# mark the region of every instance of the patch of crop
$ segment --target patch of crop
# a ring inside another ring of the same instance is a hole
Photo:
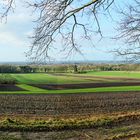
[[[140,114],[138,113],[132,114],[134,113],[131,113],[127,114],[123,114],[125,115],[120,114],[116,115],[112,115],[108,116],[108,115],[96,117],[94,116],[76,117],[71,118],[71,117],[66,118],[64,117],[42,117],[44,118],[37,117],[33,118],[21,117],[11,117],[1,118],[0,125],[0,130],[3,131],[7,130],[12,131],[42,131],[67,130],[75,129],[94,128],[111,128],[115,126],[125,126],[125,124],[135,120],[139,121],[140,119]],[[124,135],[118,135],[120,136],[116,136],[116,138],[120,137],[124,137]],[[131,137],[135,135],[131,133]],[[130,136],[130,133],[129,135],[126,136]]]

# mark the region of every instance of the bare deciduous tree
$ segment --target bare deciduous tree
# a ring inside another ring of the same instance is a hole
[[[67,51],[69,56],[69,54],[74,51],[81,53],[82,53],[79,48],[80,44],[77,40],[77,36],[76,34],[77,30],[81,30],[81,35],[79,33],[78,37],[79,39],[82,35],[86,40],[91,40],[90,33],[90,32],[94,31],[88,26],[95,23],[92,23],[96,22],[97,27],[97,31],[101,36],[101,31],[99,23],[99,18],[98,20],[97,14],[99,10],[107,10],[110,5],[115,1],[113,0],[90,0],[86,1],[82,0],[44,0],[37,3],[31,4],[29,5],[32,6],[39,12],[39,16],[37,20],[36,19],[37,26],[34,33],[33,40],[33,44],[31,50],[31,54],[35,56],[35,58],[49,58],[48,50],[53,46],[53,42],[55,41],[57,37],[63,39],[63,50]],[[88,23],[92,21],[87,19],[91,17],[93,17],[93,21],[94,22],[90,23]]]
[[[118,50],[116,50],[117,53],[122,56],[126,56],[127,58],[131,60],[135,60],[140,59],[140,2],[138,0],[134,0],[134,4],[132,5],[127,5],[125,9],[126,10],[121,10],[120,13],[122,18],[118,28],[116,29],[119,31],[119,35],[115,38],[123,40],[121,39],[123,39],[125,44],[129,46],[124,47],[124,46],[122,47]]]
[[[32,37],[33,41],[29,55],[34,59],[44,59],[49,58],[49,54],[48,53],[52,46],[53,46],[53,42],[58,38],[62,38],[63,40],[63,50],[67,50],[69,54],[74,51],[81,53],[80,48],[79,50],[80,45],[81,44],[77,41],[80,36],[83,36],[85,40],[90,40],[91,38],[90,33],[94,31],[93,27],[94,24],[97,28],[96,32],[97,32],[102,36],[100,27],[99,23],[98,12],[100,11],[104,12],[107,11],[110,6],[115,1],[113,0],[38,0],[38,1],[30,3],[27,4],[32,7],[33,7],[38,16],[37,20],[35,21],[37,25],[34,31],[34,36]],[[8,12],[12,9],[12,5],[14,1],[15,0],[2,0],[7,2],[7,8],[3,15],[3,16],[7,16]],[[79,29],[82,34],[83,31],[83,35],[76,35]],[[91,18],[92,16],[93,20],[88,20],[88,18]],[[90,25],[92,25],[91,29],[89,24]],[[94,21],[91,23],[89,22]]]

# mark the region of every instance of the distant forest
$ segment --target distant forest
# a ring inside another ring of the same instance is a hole
[[[63,72],[64,73],[85,73],[89,71],[140,71],[140,64],[58,64],[60,65],[56,64],[58,65],[0,65],[0,73],[52,73],[54,72],[59,73]]]

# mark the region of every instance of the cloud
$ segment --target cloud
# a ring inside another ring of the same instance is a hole
[[[17,6],[14,12],[9,14],[7,19],[7,23],[2,22],[1,24],[0,22],[0,45],[9,46],[11,48],[17,46],[25,46],[29,45],[28,35],[31,34],[31,31],[33,27],[32,24],[32,17],[30,15],[30,9],[26,9],[28,8],[22,6],[22,4],[18,2],[16,5]]]
[[[1,32],[0,37],[0,45],[7,46],[16,47],[14,46],[20,47],[27,46],[28,43],[23,40],[17,36],[18,35],[11,33],[13,32]]]

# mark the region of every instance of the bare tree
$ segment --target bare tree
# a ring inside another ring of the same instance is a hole
[[[95,22],[97,27],[96,33],[97,31],[102,36],[101,31],[99,23],[98,15],[97,15],[99,10],[104,11],[106,11],[110,5],[115,1],[113,0],[87,0],[89,1],[81,0],[44,0],[37,3],[31,4],[33,5],[29,4],[35,8],[35,10],[39,11],[39,16],[37,20],[36,19],[37,26],[34,33],[33,40],[33,44],[31,50],[31,54],[35,56],[34,58],[49,58],[49,54],[48,53],[57,37],[63,39],[63,50],[68,52],[68,55],[74,51],[78,52],[82,54],[82,53],[79,48],[80,48],[80,44],[78,39],[82,36],[86,40],[90,40],[91,38],[90,33],[94,30],[88,25],[95,25]],[[91,17],[93,18],[92,23],[88,23],[92,21],[87,19]],[[79,34],[77,37],[77,30],[80,30],[81,35]]]
[[[2,20],[4,18],[7,18],[7,16],[10,11],[14,11],[15,5],[15,0],[1,0],[0,3],[0,10],[2,12],[0,12]]]
[[[132,5],[127,5],[124,12],[124,10],[121,10],[120,13],[122,18],[120,24],[119,22],[119,27],[116,29],[119,31],[119,35],[115,38],[117,39],[120,39],[124,41],[124,43],[128,46],[124,47],[124,46],[117,50],[116,51],[119,55],[124,56],[125,56],[130,60],[135,60],[140,59],[140,1],[136,0],[132,0],[134,1],[134,4]]]
[[[80,45],[78,38],[79,39],[81,35],[85,40],[90,40],[91,38],[91,32],[96,32],[100,34],[102,37],[99,21],[98,12],[100,11],[104,12],[107,11],[110,6],[115,1],[113,0],[60,0],[38,0],[38,1],[30,3],[27,4],[32,7],[33,7],[35,12],[38,16],[37,20],[35,21],[37,25],[35,29],[34,30],[34,35],[32,38],[33,40],[30,52],[27,54],[34,59],[39,60],[43,59],[50,58],[49,53],[49,51],[52,47],[54,42],[57,38],[62,39],[63,39],[63,51],[67,51],[68,55],[74,51],[78,52],[82,54],[82,53],[79,48],[80,48],[81,43]],[[12,5],[14,1],[15,0],[2,0],[8,2],[7,8],[3,15],[3,16],[7,16],[7,13],[12,9]],[[93,29],[95,25],[97,30],[93,30]],[[78,34],[79,29],[82,35]],[[89,18],[93,18],[93,20],[89,20]]]

